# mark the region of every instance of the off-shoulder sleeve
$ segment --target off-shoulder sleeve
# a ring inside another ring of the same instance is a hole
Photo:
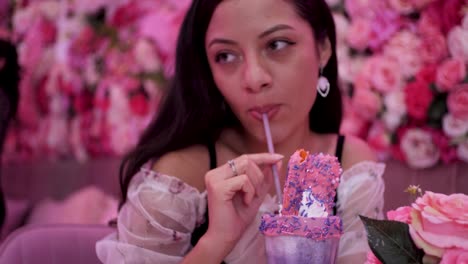
[[[343,221],[344,229],[344,233],[341,238],[338,259],[338,263],[364,263],[367,251],[369,250],[365,228],[358,215],[362,215],[373,218],[383,219],[384,191],[385,187],[383,179],[383,175],[385,168],[385,164],[369,161],[365,161],[356,164],[349,169],[343,172],[340,184],[338,188],[338,198],[337,211]]]
[[[191,248],[190,240],[193,229],[204,221],[204,215],[206,208],[206,193],[201,194],[194,188],[174,177],[143,168],[135,176],[129,188],[127,201],[119,212],[117,224],[117,232],[106,237],[96,244],[97,257],[104,263],[179,263],[183,257]]]

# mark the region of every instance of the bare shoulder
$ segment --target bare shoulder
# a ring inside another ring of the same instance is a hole
[[[344,145],[343,152],[342,165],[344,170],[345,170],[360,162],[365,161],[377,161],[376,155],[369,145],[363,140],[355,136],[347,135]]]
[[[201,145],[195,145],[190,147],[165,154],[154,163],[152,169],[157,172],[176,177],[201,191],[205,190],[204,181],[204,176],[209,169],[209,156],[207,148]]]

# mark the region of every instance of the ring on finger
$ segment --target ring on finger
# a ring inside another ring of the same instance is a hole
[[[234,176],[238,176],[238,173],[234,160],[228,160],[228,162],[227,162],[232,171],[234,175]]]

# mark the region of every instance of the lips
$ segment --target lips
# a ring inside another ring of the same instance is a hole
[[[267,115],[270,120],[276,115],[280,108],[280,105],[278,104],[269,104],[271,105],[258,106],[251,108],[248,112],[256,119],[260,121],[262,121],[262,116],[263,114],[267,114]]]

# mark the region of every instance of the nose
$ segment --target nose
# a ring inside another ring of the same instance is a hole
[[[266,88],[270,87],[272,82],[272,77],[268,70],[266,64],[260,56],[250,56],[245,62],[244,77],[245,87],[249,92],[256,93],[260,92]]]

